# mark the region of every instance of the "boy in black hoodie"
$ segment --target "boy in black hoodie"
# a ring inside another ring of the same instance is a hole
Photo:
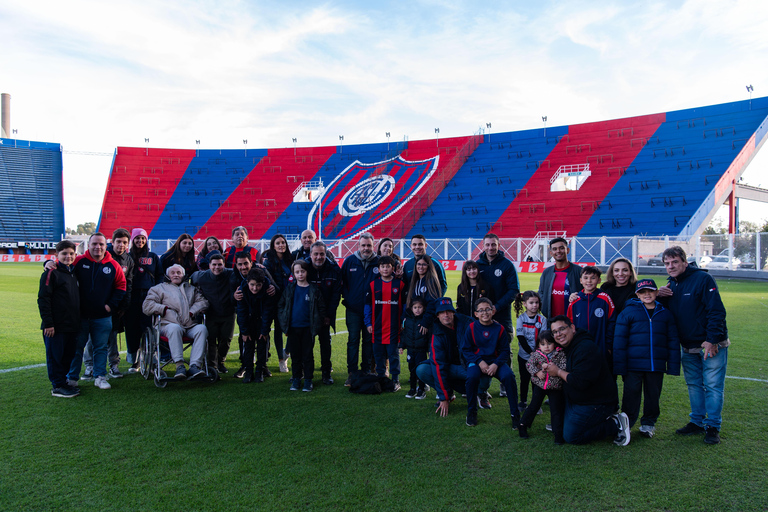
[[[58,264],[56,268],[45,270],[41,277],[38,295],[38,305],[42,321],[41,327],[46,348],[46,359],[49,379],[52,385],[51,395],[55,397],[69,398],[79,395],[80,391],[78,387],[69,385],[66,376],[75,354],[77,345],[77,334],[80,328],[80,302],[78,281],[73,269],[76,245],[72,241],[64,240],[56,245]]]

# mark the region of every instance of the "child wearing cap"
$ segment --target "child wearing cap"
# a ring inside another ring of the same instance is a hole
[[[613,348],[613,369],[615,375],[622,375],[624,384],[623,388],[622,411],[628,415],[630,427],[638,420],[642,393],[644,402],[641,420],[640,434],[650,438],[655,434],[655,424],[660,414],[659,403],[664,374],[680,375],[680,347],[675,320],[670,311],[655,300],[659,291],[653,279],[642,279],[636,285],[636,294],[638,298],[628,300],[624,309],[617,319]]]

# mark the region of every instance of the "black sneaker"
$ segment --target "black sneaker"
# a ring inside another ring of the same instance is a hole
[[[707,427],[704,439],[704,443],[712,445],[721,443],[720,442],[719,430],[714,427]]]
[[[480,394],[477,396],[478,406],[482,409],[490,409],[493,407],[488,399],[486,394]]]
[[[263,377],[267,378],[272,377],[272,374],[265,366],[262,370]]]
[[[303,388],[302,389],[303,392],[311,392],[313,389],[313,383],[311,379],[305,379]]]
[[[686,435],[700,434],[705,432],[705,428],[697,425],[691,422],[690,422],[681,428],[676,430],[677,434],[688,436]]]
[[[228,373],[228,369],[226,367],[224,363],[224,361],[220,361],[217,366],[218,372],[220,374],[224,374]]]
[[[411,387],[406,394],[405,397],[410,399],[415,397],[416,395],[416,389]]]
[[[523,414],[527,406],[527,403],[522,401],[518,403],[518,409],[521,415]]]
[[[418,388],[414,397],[417,400],[422,400],[426,398],[426,389],[424,388]]]
[[[128,372],[130,374],[137,373],[140,371],[140,367],[139,362],[135,362],[129,367]]]
[[[241,366],[239,370],[234,374],[234,377],[240,379],[244,377],[246,370],[245,368]]]
[[[174,379],[181,380],[183,380],[187,378],[187,373],[184,364],[180,363],[176,365],[176,370],[174,375]]]
[[[466,421],[466,425],[472,427],[477,426],[478,423],[477,418],[477,412],[475,411],[471,411],[467,413]]]
[[[529,435],[525,426],[520,425],[518,428],[519,437],[522,439],[528,439]]]
[[[263,383],[265,379],[264,380],[264,375],[260,372],[254,372],[253,379],[252,377],[252,382],[257,383]]]
[[[51,391],[51,395],[55,397],[66,398],[71,398],[77,396],[80,392],[77,392],[72,388],[68,386],[64,386],[60,387],[54,388]]]
[[[247,370],[245,370],[245,371],[242,378],[242,383],[247,384],[253,382],[253,370],[249,369]]]
[[[108,373],[109,378],[122,378],[123,374],[119,371],[119,369],[117,365],[112,365],[109,370]]]
[[[397,391],[401,390],[401,386],[399,382],[400,381],[394,381],[393,386],[394,384],[394,387],[393,392],[397,392]]]
[[[324,372],[322,376],[322,383],[325,385],[332,385],[334,382],[332,378],[331,377],[330,372]]]
[[[500,389],[499,396],[502,397],[502,398],[507,396],[507,392],[504,385],[502,384],[500,384]]]
[[[190,365],[189,369],[187,373],[187,378],[190,379],[205,375],[205,373],[201,368],[196,365]]]
[[[345,387],[350,387],[351,385],[351,376],[347,378],[344,384]]]
[[[518,416],[511,416],[512,425],[512,429],[514,430],[518,430],[520,427],[520,417]]]
[[[291,379],[291,384],[290,391],[298,391],[301,386],[301,382],[300,379]]]

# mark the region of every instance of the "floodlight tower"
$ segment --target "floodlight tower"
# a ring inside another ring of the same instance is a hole
[[[544,135],[546,138],[546,128],[547,116],[542,116],[542,120],[544,124]]]
[[[436,144],[439,149],[439,136],[440,130],[439,128],[435,128],[436,140]]]
[[[492,123],[490,122],[486,122],[486,126],[488,130],[488,139],[489,145],[491,142],[491,131]]]

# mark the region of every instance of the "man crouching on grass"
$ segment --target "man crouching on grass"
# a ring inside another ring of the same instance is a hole
[[[161,316],[160,329],[161,334],[167,337],[172,358],[176,365],[175,379],[193,378],[203,374],[203,360],[205,356],[206,341],[208,334],[207,329],[204,325],[196,323],[195,316],[208,308],[208,303],[199,290],[188,282],[184,282],[185,270],[181,265],[175,264],[168,268],[166,273],[171,282],[157,285],[151,288],[143,304],[143,313],[149,316],[157,314]],[[183,335],[193,338],[189,372],[186,371],[183,354]]]
[[[630,430],[628,416],[624,413],[615,414],[618,407],[618,395],[616,383],[609,369],[606,359],[589,333],[582,329],[577,329],[566,315],[558,315],[552,319],[550,325],[556,343],[563,348],[566,356],[566,366],[565,371],[554,364],[543,364],[542,368],[551,376],[562,378],[566,404],[564,418],[563,438],[567,444],[583,444],[615,435],[614,444],[625,447],[630,442]]]

